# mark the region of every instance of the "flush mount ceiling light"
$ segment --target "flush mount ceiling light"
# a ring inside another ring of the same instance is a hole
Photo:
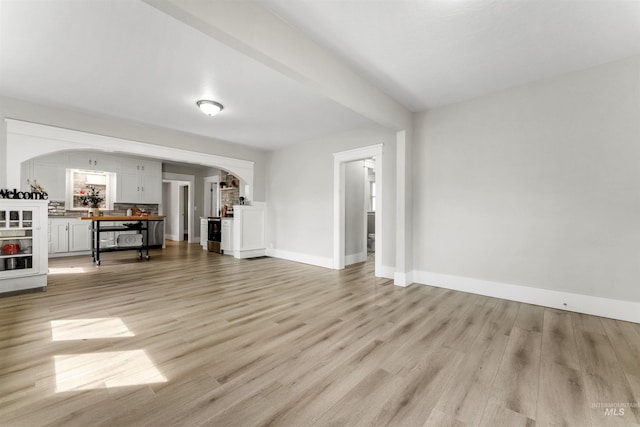
[[[207,114],[209,116],[215,116],[224,108],[222,104],[211,100],[198,100],[197,104],[203,113]]]

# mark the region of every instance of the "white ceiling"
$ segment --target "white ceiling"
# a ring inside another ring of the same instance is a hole
[[[382,90],[413,111],[421,111],[567,72],[586,68],[640,53],[640,0],[388,0],[376,1],[354,0],[259,0],[263,5],[322,45],[335,52],[346,62],[365,75]]]
[[[31,101],[99,113],[244,144],[263,149],[271,149],[367,124],[367,120],[334,102],[319,96],[300,84],[184,24],[144,3],[132,0],[36,0],[0,0],[0,94]],[[212,119],[197,110],[196,99],[214,99],[226,106],[221,114]]]
[[[371,123],[367,120],[297,82],[146,4],[135,0],[0,0],[0,95],[121,118],[207,136],[268,150]],[[640,53],[640,0],[380,0],[258,0],[260,4],[331,51],[388,94],[414,112]],[[225,104],[225,111],[211,119],[196,110],[195,101],[206,97]]]

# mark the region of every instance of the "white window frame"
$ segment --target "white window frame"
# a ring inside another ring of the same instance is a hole
[[[106,179],[105,206],[103,209],[112,210],[114,205],[116,189],[116,174],[112,172],[69,168],[66,171],[66,205],[68,210],[80,211],[89,209],[86,207],[74,207],[73,202],[73,184],[74,180],[73,177],[74,173],[86,173],[100,175],[105,175]]]

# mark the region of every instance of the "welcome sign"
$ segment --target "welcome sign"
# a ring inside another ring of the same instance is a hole
[[[7,189],[0,189],[0,199],[12,199],[35,200],[48,200],[48,194],[45,192],[27,192],[19,191],[16,189],[11,190]]]

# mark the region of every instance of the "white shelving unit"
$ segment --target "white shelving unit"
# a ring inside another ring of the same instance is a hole
[[[34,288],[46,288],[48,267],[47,210],[48,200],[22,200],[0,199],[0,293],[19,291]]]

